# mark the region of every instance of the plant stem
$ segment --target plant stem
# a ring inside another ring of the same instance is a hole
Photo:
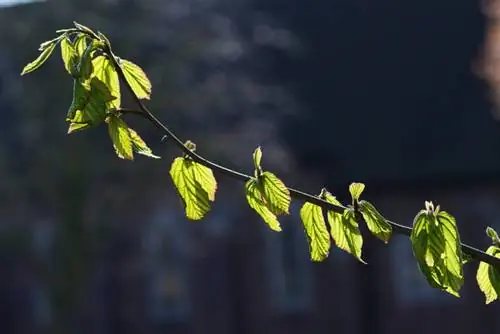
[[[215,163],[211,161],[191,150],[164,124],[153,114],[136,94],[128,81],[127,81],[122,69],[112,51],[108,48],[104,51],[108,53],[120,79],[124,83],[140,110],[123,109],[123,113],[131,113],[142,116],[148,120],[157,128],[161,131],[185,154],[195,161],[217,172],[240,181],[245,182],[254,178],[239,171],[233,170]],[[318,197],[296,189],[288,188],[291,197],[315,204],[326,210],[343,213],[345,207],[341,206],[337,206]],[[500,267],[500,259],[489,255],[478,249],[467,244],[461,243],[462,251],[476,260]],[[413,228],[387,220],[392,227],[393,233],[410,236]],[[357,216],[361,216],[356,209]]]

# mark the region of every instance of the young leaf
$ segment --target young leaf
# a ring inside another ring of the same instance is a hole
[[[94,52],[98,49],[99,45],[95,40],[91,40],[90,44],[88,44],[84,52],[80,58],[80,62],[79,62],[77,70],[78,74],[81,79],[83,84],[86,85],[86,81],[90,79],[93,72],[93,66],[92,57]]]
[[[81,33],[75,38],[74,43],[74,48],[77,53],[79,57],[82,57],[87,47],[87,43],[86,41],[87,37],[85,34]]]
[[[260,147],[257,147],[254,152],[253,155],[254,168],[257,170],[260,170],[261,168],[262,151]]]
[[[92,60],[93,73],[91,74],[104,83],[108,88],[111,94],[115,99],[109,102],[108,105],[109,109],[118,109],[120,106],[120,102],[121,98],[120,91],[119,78],[117,73],[113,66],[112,62],[104,55],[100,55]]]
[[[87,33],[95,38],[98,38],[98,36],[89,28],[81,24],[76,22],[77,21],[73,21],[73,23],[78,30],[82,31]]]
[[[66,120],[70,122],[74,121],[74,119],[78,110],[83,110],[87,104],[90,97],[90,91],[86,90],[86,89],[82,84],[80,80],[74,78],[73,85],[73,99],[67,114]]]
[[[458,230],[456,226],[455,219],[445,211],[438,211],[421,210],[414,219],[414,226],[410,237],[412,244],[414,255],[422,272],[431,286],[441,289],[455,296],[459,297],[459,291],[463,284],[463,263]]]
[[[279,222],[276,216],[268,207],[265,199],[259,188],[258,181],[255,179],[251,179],[246,182],[245,185],[246,198],[249,205],[253,209],[260,215],[269,227],[273,230],[278,232],[282,230]]]
[[[500,292],[500,269],[496,267],[484,262],[480,262],[476,276],[477,282],[481,290],[484,294],[486,299],[484,303],[488,304],[498,299]],[[500,258],[500,248],[496,246],[490,246],[486,252],[487,254],[495,257]]]
[[[327,211],[327,217],[330,227],[330,233],[337,247],[353,255],[362,263],[367,264],[361,257],[362,253],[363,238],[359,230],[359,226],[355,218],[355,214],[353,210],[349,208],[344,210],[343,214],[332,211]],[[323,189],[320,197],[324,199],[328,202],[339,207],[343,207],[341,203],[329,192],[325,189]]]
[[[66,37],[61,40],[60,47],[61,51],[61,55],[66,71],[71,75],[72,75],[76,74],[75,70],[76,72],[75,66],[77,65],[79,57],[72,43],[69,39],[69,37]]]
[[[360,211],[363,217],[366,222],[369,229],[374,235],[386,243],[388,242],[391,236],[392,232],[392,227],[387,221],[376,209],[372,204],[364,200],[363,200],[358,203]]]
[[[194,163],[193,169],[194,177],[196,181],[199,185],[207,194],[209,200],[213,202],[215,199],[215,195],[217,188],[217,183],[215,178],[211,169],[203,165],[198,163]]]
[[[265,171],[259,178],[258,185],[263,194],[264,199],[267,206],[275,215],[285,214],[289,214],[289,207],[291,202],[291,198],[290,193],[288,189],[283,182],[279,179],[272,173]]]
[[[154,155],[152,151],[147,145],[144,141],[137,133],[137,132],[130,128],[129,127],[130,136],[132,141],[133,149],[136,153],[152,158],[156,159],[160,159],[161,157]]]
[[[88,92],[79,79],[75,79],[73,102],[70,108],[66,119],[70,124],[68,132],[69,134],[78,130],[82,130],[88,127],[95,126],[105,120],[106,114],[108,109],[107,104],[115,98],[111,95],[106,85],[96,78],[92,78],[90,82],[90,92]]]
[[[200,165],[188,158],[179,157],[174,160],[170,170],[170,174],[174,184],[176,187],[185,207],[186,215],[188,219],[195,220],[200,220],[209,212],[211,200],[208,193],[204,189],[207,185],[202,186],[197,180],[196,173],[200,171]]]
[[[50,56],[55,48],[57,43],[55,42],[53,43],[46,46],[46,47],[35,60],[25,66],[21,74],[22,75],[32,72],[39,68]]]
[[[325,223],[321,207],[308,202],[306,202],[302,207],[300,211],[300,216],[304,226],[309,244],[310,254],[312,261],[322,261],[328,256],[331,245],[330,242],[330,236]]]
[[[132,142],[128,126],[124,121],[112,113],[107,119],[109,134],[114,146],[116,153],[120,158],[130,160],[134,159],[133,155]]]
[[[144,72],[139,66],[135,64],[130,61],[124,59],[120,59],[119,63],[126,79],[132,88],[136,96],[140,99],[149,99],[151,94],[152,86],[147,76]]]
[[[349,186],[349,190],[352,197],[353,201],[358,201],[361,195],[365,188],[365,185],[362,183],[353,183]]]
[[[500,246],[500,241],[499,237],[497,233],[493,228],[487,226],[486,233],[492,240],[493,244],[497,245],[495,246]]]

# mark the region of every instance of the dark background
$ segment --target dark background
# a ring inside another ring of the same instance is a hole
[[[349,182],[360,181],[367,184],[366,196],[390,219],[409,226],[426,199],[434,201],[456,217],[464,241],[485,249],[489,241],[483,232],[486,226],[500,227],[500,125],[496,120],[491,90],[476,72],[490,23],[482,10],[483,3],[461,0],[405,2],[395,1],[216,0],[74,1],[50,0],[0,9],[0,332],[5,333],[333,333],[355,334],[443,332],[490,333],[500,328],[495,304],[486,307],[475,281],[476,263],[466,265],[466,283],[460,300],[428,287],[415,265],[408,240],[398,235],[386,246],[366,235],[364,251],[365,266],[336,248],[324,263],[311,263],[298,216],[299,203],[294,203],[292,217],[282,218],[283,233],[272,233],[245,203],[241,184],[219,177],[219,189],[214,209],[203,222],[187,222],[167,171],[173,157],[180,155],[173,146],[160,143],[161,134],[139,118],[126,119],[163,159],[158,161],[138,157],[134,163],[117,159],[104,127],[67,136],[64,118],[71,99],[71,78],[64,75],[58,49],[44,67],[29,76],[18,77],[24,65],[36,57],[38,44],[53,37],[56,29],[69,27],[74,20],[101,31],[111,39],[116,54],[142,66],[154,84],[150,108],[182,138],[196,141],[199,151],[220,163],[248,172],[252,169],[251,152],[261,144],[264,151],[264,167],[277,173],[287,184],[316,194],[324,186],[345,201]]]

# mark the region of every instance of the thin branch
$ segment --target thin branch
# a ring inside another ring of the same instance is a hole
[[[124,109],[122,111],[135,114],[143,117],[150,121],[153,125],[161,131],[185,154],[197,162],[222,174],[240,181],[245,182],[254,178],[246,174],[225,167],[215,163],[207,159],[186,147],[182,141],[164,124],[153,114],[136,94],[126,78],[120,65],[110,49],[108,47],[106,51],[111,57],[110,58],[119,76],[120,80],[124,83],[140,110]],[[290,195],[294,198],[315,204],[326,210],[342,213],[345,208],[334,205],[318,197],[296,189],[288,188]],[[462,251],[476,260],[500,267],[500,259],[489,255],[478,249],[467,244],[461,243]],[[410,236],[412,228],[407,226],[401,225],[391,221],[387,221],[392,227],[393,233]]]

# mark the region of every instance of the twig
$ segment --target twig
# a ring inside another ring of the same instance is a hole
[[[138,97],[129,83],[126,79],[121,67],[110,49],[106,48],[108,53],[121,81],[124,83],[140,110],[122,109],[123,111],[141,116],[147,119],[157,128],[164,133],[167,138],[172,139],[173,143],[185,154],[195,161],[217,172],[240,181],[245,182],[254,178],[246,174],[228,168],[215,163],[207,159],[186,147],[182,141],[164,124],[152,113]],[[318,205],[326,210],[342,213],[346,207],[341,206],[337,206],[318,197],[296,189],[288,188],[291,197]],[[478,249],[467,244],[461,243],[462,251],[476,260],[500,267],[500,259],[489,255]],[[412,228],[407,226],[401,225],[391,221],[387,221],[392,227],[393,233],[410,236]]]

